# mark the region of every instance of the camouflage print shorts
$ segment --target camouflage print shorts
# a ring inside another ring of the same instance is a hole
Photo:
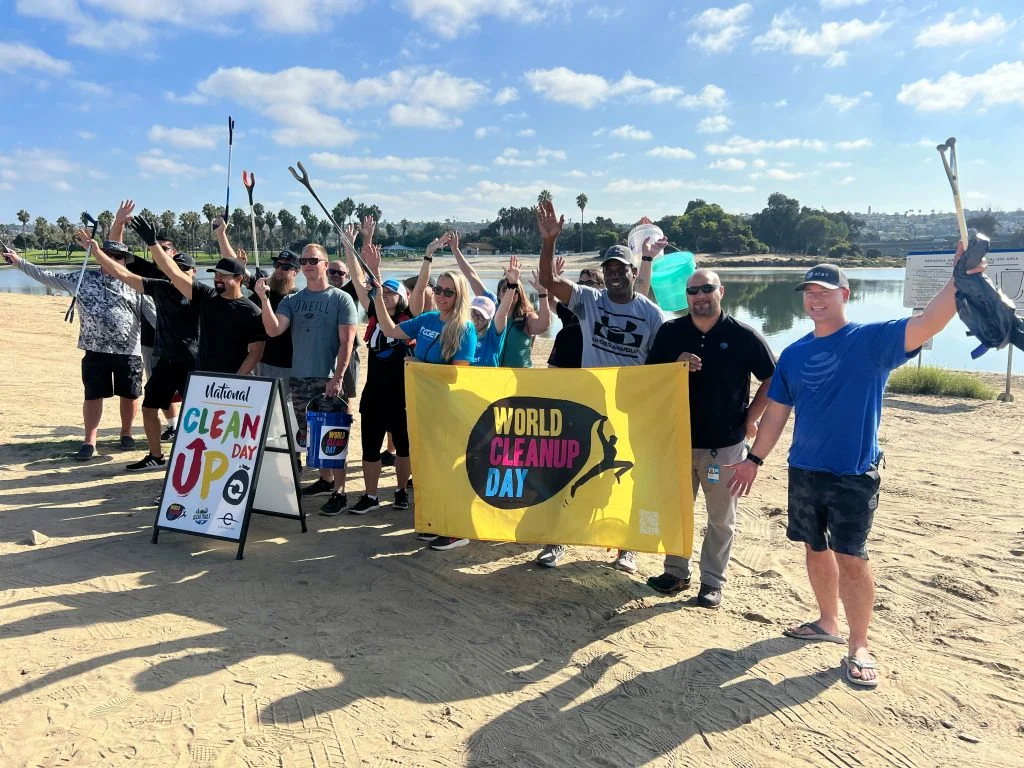
[[[291,377],[288,382],[289,395],[296,415],[300,430],[305,429],[307,408],[315,398],[319,398],[312,405],[314,411],[329,412],[345,412],[349,411],[348,399],[344,397],[327,398],[325,394],[327,384],[329,380],[325,378],[299,378]]]
[[[830,549],[839,554],[868,559],[866,544],[879,498],[880,476],[876,465],[871,465],[866,473],[858,475],[838,475],[825,471],[812,471],[789,466],[787,537],[791,540],[806,543],[812,550],[820,552]]]

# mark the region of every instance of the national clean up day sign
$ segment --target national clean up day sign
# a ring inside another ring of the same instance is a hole
[[[273,380],[208,374],[192,374],[180,413],[178,429],[168,467],[157,525],[162,528],[238,541],[243,536],[243,524],[255,484],[258,456],[265,429],[274,384]]]
[[[483,540],[590,545],[690,556],[692,547],[692,491],[687,368],[684,364],[580,370],[477,368],[407,363],[406,387],[413,466],[417,483],[416,530]]]

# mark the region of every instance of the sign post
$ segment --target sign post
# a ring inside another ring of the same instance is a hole
[[[155,544],[162,529],[238,543],[237,559],[241,560],[252,513],[299,519],[302,532],[308,530],[299,499],[299,478],[294,456],[293,436],[286,419],[283,392],[277,379],[198,372],[191,374],[182,403],[180,420],[168,464],[152,538]]]

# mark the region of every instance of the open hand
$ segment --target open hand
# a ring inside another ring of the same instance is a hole
[[[642,257],[647,258],[655,258],[663,253],[664,249],[668,244],[668,238],[664,237],[652,242],[652,238],[645,238],[642,245]]]
[[[531,272],[531,276],[529,283],[538,294],[538,295],[546,293],[541,283],[540,282],[538,270],[534,269]]]
[[[363,218],[360,227],[360,232],[362,236],[363,245],[372,244],[376,225],[376,221],[372,215],[368,215]]]
[[[247,253],[244,248],[238,248],[235,252],[236,256],[236,260],[241,262],[247,264]]]
[[[372,272],[376,272],[379,268],[381,263],[381,247],[370,242],[364,242],[361,251],[362,258],[366,265]]]
[[[561,276],[565,270],[566,262],[564,257],[559,256],[555,258],[553,266],[553,272],[556,277]]]
[[[514,255],[510,257],[510,258],[508,267],[504,270],[504,277],[510,286],[518,285],[521,274],[520,265],[518,257]]]
[[[358,233],[358,231],[354,224],[350,223],[344,226],[343,229],[344,234],[348,239],[354,247]]]
[[[122,200],[122,201],[115,215],[114,221],[124,224],[131,220],[135,207],[135,202],[131,199]]]
[[[458,251],[460,247],[460,235],[457,231],[453,230],[447,234],[447,244],[452,251]]]
[[[535,209],[539,231],[543,240],[552,241],[556,240],[561,233],[564,226],[564,216],[558,217],[553,206],[553,201],[542,201]]]
[[[156,234],[154,225],[150,222],[142,217],[133,217],[129,226],[149,248],[156,245]]]
[[[748,495],[757,476],[758,470],[758,466],[751,461],[745,459],[735,464],[726,465],[722,468],[725,470],[732,470],[733,474],[727,484],[729,489],[733,496],[744,496]]]

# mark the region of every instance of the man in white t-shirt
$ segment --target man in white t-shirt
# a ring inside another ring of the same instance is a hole
[[[605,286],[603,290],[581,285],[555,273],[554,262],[555,246],[565,220],[557,217],[549,200],[539,205],[537,215],[542,241],[539,269],[540,285],[578,316],[583,337],[582,368],[643,365],[656,335],[663,322],[663,314],[658,306],[634,290],[638,271],[632,252],[624,246],[616,245],[606,250],[601,265]],[[545,546],[536,561],[541,565],[554,568],[565,555],[565,546],[557,544]],[[634,551],[620,550],[613,566],[631,574],[637,571],[637,555]],[[642,257],[646,260],[655,258],[653,253]]]

